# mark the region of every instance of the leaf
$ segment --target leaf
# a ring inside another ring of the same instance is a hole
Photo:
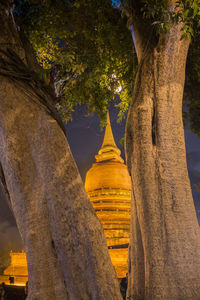
[[[187,9],[183,12],[183,16],[186,18],[189,14],[190,10],[188,9]]]
[[[181,40],[182,40],[187,37],[187,33],[185,33],[187,32],[183,33],[180,39]]]

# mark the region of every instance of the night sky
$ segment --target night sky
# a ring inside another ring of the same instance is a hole
[[[83,181],[85,180],[85,174],[95,160],[94,157],[100,148],[103,141],[104,131],[101,131],[99,125],[99,120],[96,114],[88,115],[86,108],[82,107],[77,108],[73,115],[73,121],[68,122],[66,126],[67,130],[67,136],[73,155],[82,177]],[[0,190],[0,252],[4,247],[8,247],[14,251],[22,250],[23,246],[13,216]],[[194,184],[200,182],[200,139],[187,128],[185,132],[187,156],[189,174],[191,182],[195,204],[200,203],[200,192],[195,191]],[[117,110],[112,108],[110,112],[110,118],[114,136],[117,146],[121,149],[123,159],[124,157],[124,152],[119,141],[123,136],[124,132],[125,121],[120,124],[116,123],[117,117]],[[197,210],[198,217],[200,221],[200,214]]]

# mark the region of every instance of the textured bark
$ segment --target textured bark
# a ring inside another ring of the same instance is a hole
[[[162,299],[167,300],[191,300],[200,299],[200,241],[199,228],[193,202],[187,168],[183,125],[182,120],[182,100],[185,76],[185,66],[189,42],[187,39],[180,41],[182,24],[172,26],[170,33],[160,37],[155,46],[151,40],[150,35],[145,47],[139,49],[140,53],[139,67],[134,90],[134,94],[127,120],[126,135],[126,146],[128,167],[132,178],[132,203],[131,238],[129,256],[129,280],[127,298],[137,300],[141,299],[152,300]],[[135,25],[137,40],[141,36]]]
[[[85,191],[79,174],[63,132],[58,124],[38,98],[37,93],[33,93],[28,84],[26,89],[16,81],[11,81],[8,77],[0,76],[0,148],[1,178],[5,178],[4,187],[9,195],[12,207],[24,244],[28,262],[29,284],[28,300],[63,299],[121,299],[118,283],[115,272],[110,260],[102,227],[94,211]],[[1,27],[0,50],[13,49],[26,63],[26,56],[9,10],[6,6],[7,2],[0,4],[0,23]]]

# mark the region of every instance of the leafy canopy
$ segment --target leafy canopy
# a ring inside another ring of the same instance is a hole
[[[62,94],[61,101],[58,106],[63,115],[68,119],[74,105],[83,103],[88,105],[89,111],[97,110],[100,118],[104,117],[108,106],[108,102],[114,99],[115,94],[120,94],[122,100],[120,104],[121,112],[121,117],[128,108],[128,103],[130,102],[133,82],[136,70],[134,67],[137,62],[131,35],[126,25],[126,18],[121,18],[121,13],[119,9],[114,9],[111,2],[106,0],[97,1],[89,0],[70,1],[60,0],[52,1],[27,0],[23,1],[17,1],[17,7],[16,11],[20,18],[22,28],[26,33],[32,44],[36,53],[38,60],[43,68],[43,73],[47,74],[54,71],[57,91]]]
[[[200,0],[178,0],[175,5],[178,9],[176,11],[169,9],[168,0],[102,0],[98,1],[90,0],[16,0],[16,14],[20,25],[27,35],[33,46],[39,62],[43,68],[43,76],[53,75],[57,93],[62,96],[58,101],[58,107],[64,117],[68,120],[75,104],[88,104],[89,111],[97,110],[100,118],[104,118],[109,102],[114,99],[115,94],[119,94],[121,100],[119,104],[120,110],[119,117],[122,118],[130,103],[134,80],[137,69],[137,60],[129,27],[134,21],[134,15],[136,11],[144,23],[148,25],[156,37],[169,32],[172,22],[182,22],[183,38],[188,37],[191,41],[187,63],[185,93],[184,97],[189,105],[189,117],[192,130],[200,136],[200,36],[199,32],[200,20]]]

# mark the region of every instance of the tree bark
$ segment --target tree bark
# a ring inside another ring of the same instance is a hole
[[[185,67],[189,41],[186,39],[180,40],[182,33],[181,28],[183,24],[173,24],[170,32],[160,37],[157,43],[153,45],[150,35],[145,47],[139,48],[140,58],[138,72],[134,88],[133,100],[128,115],[126,130],[126,145],[127,163],[132,179],[132,193],[131,230],[129,258],[129,278],[127,298],[137,300],[141,299],[152,300],[162,299],[167,300],[194,300],[200,299],[200,243],[199,226],[197,220],[192,197],[186,162],[185,144],[182,117],[182,100],[185,76]],[[137,40],[140,36],[135,25]],[[139,45],[145,45],[142,41]]]
[[[40,300],[51,299],[57,299],[61,300],[68,299],[121,299],[117,278],[109,256],[102,227],[94,211],[86,193],[76,166],[71,154],[65,135],[56,121],[49,113],[45,106],[41,104],[37,95],[30,88],[29,84],[23,83],[23,87],[17,81],[13,81],[8,77],[0,76],[0,163],[2,167],[2,175],[5,180],[4,186],[9,194],[11,204],[24,245],[27,256],[29,280],[29,290],[28,299]],[[20,56],[26,65],[26,54],[19,38],[7,1],[0,3],[0,23],[1,27],[0,50],[6,51],[10,49]]]

